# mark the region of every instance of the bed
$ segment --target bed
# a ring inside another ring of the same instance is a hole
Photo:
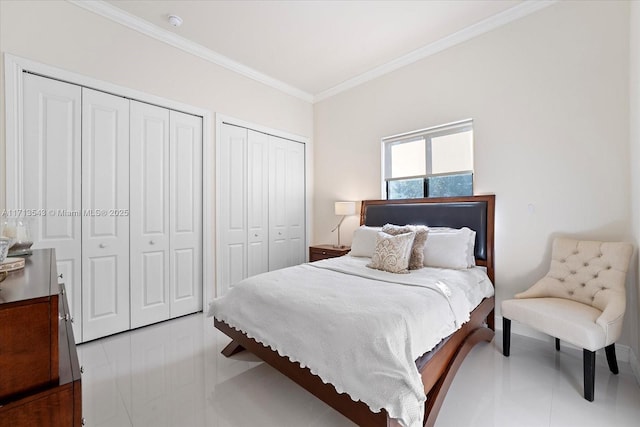
[[[477,196],[435,199],[387,200],[371,200],[362,202],[360,224],[368,226],[381,226],[387,223],[400,224],[421,224],[433,227],[469,228],[475,231],[475,243],[474,252],[475,264],[483,268],[493,287],[494,279],[494,221],[495,195]],[[357,424],[364,426],[382,426],[397,425],[397,421],[385,409],[373,411],[368,403],[352,398],[352,392],[340,393],[336,390],[345,391],[338,375],[336,385],[322,380],[332,376],[316,367],[309,367],[282,355],[287,353],[278,348],[278,344],[261,338],[257,340],[251,337],[261,336],[250,328],[233,328],[223,314],[214,318],[214,325],[233,340],[222,352],[227,357],[245,349],[253,353]],[[466,321],[431,350],[414,360],[412,370],[418,369],[421,391],[427,398],[420,408],[423,426],[432,426],[455,374],[465,357],[476,344],[483,341],[490,342],[494,335],[494,296],[487,296],[468,314]],[[347,330],[352,324],[341,319],[328,317],[322,324],[341,325]],[[290,313],[280,306],[274,316],[304,316],[304,313]],[[305,274],[313,269],[309,263],[294,270]],[[312,342],[316,338],[311,330],[303,339]],[[340,263],[347,265],[360,262],[346,258]],[[348,352],[344,345],[331,351]],[[332,263],[325,269],[336,270]],[[324,276],[335,273],[323,271]],[[429,335],[425,329],[425,336]],[[354,372],[358,371],[354,365]]]

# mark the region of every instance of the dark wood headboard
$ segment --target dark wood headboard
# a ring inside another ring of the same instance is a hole
[[[485,266],[490,279],[494,283],[494,231],[495,209],[495,195],[480,195],[464,197],[412,199],[390,200],[366,200],[362,202],[360,224],[371,226],[381,226],[388,223],[400,225],[411,224],[435,227],[448,227],[455,228],[468,227],[476,232],[475,256],[477,265]]]

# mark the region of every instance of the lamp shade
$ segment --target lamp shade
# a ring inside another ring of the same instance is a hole
[[[356,211],[356,202],[352,201],[343,201],[339,202],[335,202],[335,215],[344,215],[342,216],[351,215],[355,215]]]

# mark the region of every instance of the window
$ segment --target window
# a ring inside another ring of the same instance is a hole
[[[465,196],[473,194],[473,134],[472,119],[457,122],[383,138],[382,142],[383,166],[383,195],[388,199]]]

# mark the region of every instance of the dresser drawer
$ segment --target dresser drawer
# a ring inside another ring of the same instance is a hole
[[[331,245],[318,245],[314,246],[309,246],[309,261],[312,262],[324,259],[338,257],[342,256],[346,254],[350,251],[350,247],[335,248]]]
[[[33,251],[23,270],[11,273],[0,285],[3,297],[0,301],[0,427],[80,427],[82,423],[81,390],[81,370],[78,361],[64,285],[58,285],[54,250],[41,249]]]

